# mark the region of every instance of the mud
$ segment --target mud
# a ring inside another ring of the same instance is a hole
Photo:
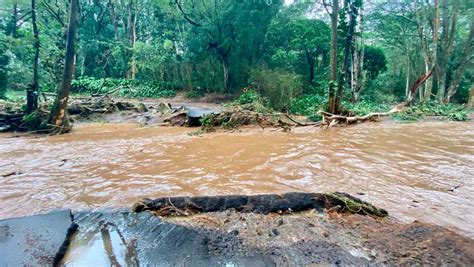
[[[172,217],[164,218],[165,221],[194,229],[210,238],[208,245],[209,249],[219,255],[266,255],[278,266],[338,265],[373,265],[377,266],[396,265],[452,265],[469,266],[474,264],[474,240],[461,236],[441,227],[422,223],[402,224],[392,219],[375,219],[371,217],[358,215],[325,214],[314,211],[283,216],[276,214],[268,215],[249,213],[238,213],[229,211],[225,212],[202,214],[189,217]]]
[[[401,265],[472,266],[474,262],[474,241],[441,227],[418,222],[403,224],[392,218],[378,219],[368,216],[343,214],[330,211],[312,209],[308,211],[285,214],[272,213],[266,214],[249,212],[243,213],[230,210],[175,217],[157,217],[149,212],[134,213],[126,210],[73,212],[65,211],[0,221],[0,265],[115,266],[291,266],[327,265],[332,266],[386,266]]]

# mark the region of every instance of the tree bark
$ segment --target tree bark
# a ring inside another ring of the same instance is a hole
[[[131,79],[135,79],[138,70],[137,69],[136,52],[137,28],[138,7],[138,3],[137,0],[134,0],[134,11],[132,29],[132,53],[131,72]]]
[[[329,88],[328,97],[328,110],[332,113],[336,113],[337,109],[336,102],[336,93],[335,88],[337,80],[337,48],[338,30],[339,8],[339,0],[332,0],[332,10],[330,14],[331,20],[331,47],[330,58],[331,72]]]
[[[353,59],[352,74],[353,78],[351,87],[352,91],[352,101],[357,103],[360,99],[360,94],[366,85],[366,74],[364,71],[365,43],[364,35],[364,22],[363,11],[362,7],[359,7],[359,25],[360,29],[359,33],[360,39],[360,54],[359,56],[358,48],[356,40],[356,35],[354,35],[353,46],[354,51]]]
[[[464,75],[465,70],[473,58],[472,53],[474,45],[473,40],[474,42],[474,21],[471,21],[469,33],[461,61],[458,68],[454,71],[454,77],[449,86],[447,94],[443,102],[450,102],[452,98],[456,94],[463,75]]]
[[[436,62],[438,51],[439,6],[439,0],[434,0],[434,13],[433,20],[430,25],[432,25],[431,29],[433,36],[433,55],[430,51],[427,34],[425,34],[425,28],[421,21],[419,17],[417,4],[419,0],[414,0],[414,10],[415,22],[417,27],[420,43],[423,53],[423,58],[425,62],[425,74],[423,74],[414,82],[409,91],[405,102],[408,106],[413,103],[416,97],[417,92],[419,87],[425,83],[425,92],[419,95],[422,97],[421,101],[425,101],[429,100],[432,92],[433,81],[432,77],[435,76],[434,79],[437,80],[436,69]]]
[[[33,45],[34,49],[33,66],[33,80],[31,85],[27,89],[26,96],[27,94],[27,102],[26,113],[29,114],[33,112],[37,109],[38,105],[38,99],[39,77],[38,71],[39,59],[39,52],[40,46],[39,33],[37,25],[36,8],[36,0],[31,0],[31,12],[33,31],[34,44]]]
[[[10,29],[9,35],[14,38],[16,38],[17,34],[17,30],[18,12],[18,5],[16,2],[13,4],[12,13],[12,18],[10,24]]]
[[[449,14],[448,5],[447,1],[442,1],[441,4],[442,18],[441,25],[443,30],[441,33],[441,43],[439,47],[439,52],[437,56],[436,72],[437,78],[437,82],[436,87],[438,90],[436,96],[437,100],[441,103],[444,99],[446,90],[446,79],[448,68],[448,61],[451,53],[451,49],[453,45],[454,39],[454,35],[456,30],[456,26],[458,18],[457,17],[459,10],[459,2],[455,0],[453,4],[452,3],[453,11],[451,17]]]
[[[69,20],[67,35],[66,52],[65,63],[61,87],[59,89],[51,114],[49,122],[51,124],[55,127],[55,131],[62,132],[67,131],[69,127],[69,121],[67,117],[67,106],[73,75],[75,68],[75,39],[77,28],[77,23],[79,7],[79,0],[71,0]]]
[[[343,57],[342,68],[341,66],[342,71],[339,75],[339,80],[338,78],[336,97],[335,102],[336,112],[334,113],[339,113],[343,94],[344,84],[347,79],[348,73],[349,73],[350,61],[352,53],[354,33],[356,24],[356,20],[358,13],[358,11],[353,1],[349,1],[348,7],[349,17],[349,21],[348,28],[345,39]]]
[[[112,22],[114,29],[115,39],[118,41],[120,41],[120,37],[118,28],[118,24],[115,10],[115,6],[112,0],[109,0],[108,5],[110,12],[110,18],[112,21]]]
[[[474,109],[474,85],[473,85],[470,90],[470,93],[467,105],[466,107],[468,110],[473,109]]]
[[[309,69],[309,83],[312,84],[314,80],[315,63],[315,59],[312,56],[310,52],[306,52],[306,56]]]

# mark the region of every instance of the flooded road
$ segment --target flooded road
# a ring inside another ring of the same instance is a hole
[[[246,129],[241,132],[210,133],[200,137],[187,134],[196,129],[174,128],[141,128],[130,124],[88,125],[76,127],[73,133],[60,136],[20,137],[12,138],[10,134],[0,134],[0,218],[34,214],[57,208],[70,208],[77,210],[110,207],[129,207],[136,201],[145,197],[153,198],[162,196],[236,194],[277,193],[292,191],[314,192],[345,191],[388,210],[391,215],[404,221],[420,220],[448,227],[474,238],[474,126],[472,122],[464,123],[438,122],[409,124],[386,123],[369,123],[352,127],[330,129],[326,131],[315,128],[301,128],[289,133],[275,132],[270,130]]]

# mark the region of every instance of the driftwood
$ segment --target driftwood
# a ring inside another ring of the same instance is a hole
[[[322,110],[318,111],[318,115],[324,116],[321,124],[323,126],[331,127],[338,124],[353,124],[361,122],[370,121],[377,121],[378,118],[389,116],[392,114],[399,112],[403,109],[405,105],[401,104],[396,106],[387,112],[382,112],[370,113],[366,115],[362,116],[348,116],[338,115],[323,111]]]
[[[69,102],[67,109],[69,115],[74,115],[86,117],[92,114],[100,114],[111,113],[121,111],[129,111],[143,113],[148,111],[147,107],[142,103],[136,103],[121,101],[116,101],[111,98],[102,96],[100,97],[72,97]],[[31,130],[24,120],[26,114],[21,111],[19,103],[14,103],[12,107],[6,106],[0,106],[0,132],[13,131],[26,131]],[[38,119],[47,120],[49,113],[49,109],[47,103],[44,103],[38,107],[37,113],[42,116]],[[41,133],[47,130],[41,129]],[[33,130],[38,133],[37,129]]]
[[[135,204],[133,208],[135,212],[151,211],[160,216],[178,215],[178,216],[212,212],[220,212],[228,210],[234,210],[238,212],[250,212],[266,214],[271,213],[287,213],[303,211],[312,209],[333,211],[354,213],[379,217],[384,217],[388,215],[386,211],[378,208],[368,203],[344,193],[336,193],[327,194],[315,193],[288,193],[281,195],[274,194],[256,195],[207,196],[201,197],[177,197],[152,199],[145,199]]]
[[[25,114],[23,113],[0,113],[0,132],[11,131],[15,131],[22,130],[23,128],[22,124],[23,118]]]

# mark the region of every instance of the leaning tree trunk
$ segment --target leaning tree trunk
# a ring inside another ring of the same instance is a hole
[[[59,132],[65,132],[69,130],[69,121],[67,117],[67,106],[75,65],[75,37],[77,29],[77,21],[79,5],[79,0],[72,0],[71,2],[70,13],[67,36],[66,51],[65,63],[61,87],[60,87],[50,116],[49,123],[55,127],[54,131]]]
[[[36,8],[36,0],[31,0],[31,14],[33,30],[34,43],[33,45],[34,49],[33,68],[33,80],[31,84],[27,89],[26,96],[27,94],[27,100],[26,113],[29,114],[33,112],[37,109],[38,105],[38,99],[39,77],[38,71],[39,59],[39,52],[40,46],[39,33],[37,25]]]

